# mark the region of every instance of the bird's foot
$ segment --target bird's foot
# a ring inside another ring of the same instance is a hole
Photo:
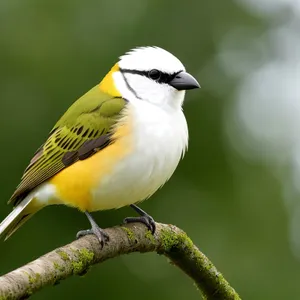
[[[103,247],[105,243],[109,241],[109,236],[108,234],[104,232],[104,230],[99,227],[95,228],[84,230],[79,231],[76,235],[77,240],[78,239],[81,237],[88,235],[94,234],[97,238],[98,239],[101,246],[102,247]]]
[[[156,225],[154,220],[152,216],[151,216],[141,209],[135,205],[130,205],[133,209],[141,215],[140,217],[128,217],[123,220],[124,223],[129,223],[138,222],[142,223],[150,230],[152,234],[154,234],[156,229]]]
[[[156,227],[154,219],[150,216],[141,216],[139,217],[128,217],[123,220],[124,223],[128,223],[139,222],[144,224],[151,232],[153,234],[155,233]]]
[[[108,234],[104,232],[104,230],[97,225],[90,214],[86,212],[86,214],[91,224],[92,228],[87,230],[82,230],[77,233],[76,237],[77,239],[86,235],[94,234],[97,238],[98,239],[101,246],[103,249],[104,244],[109,241],[109,236]]]
[[[92,230],[93,229],[89,229],[85,230],[82,230],[78,231],[76,235],[76,239],[78,239],[84,236],[94,234]]]

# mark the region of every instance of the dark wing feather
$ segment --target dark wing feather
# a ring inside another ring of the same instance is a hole
[[[111,130],[113,126],[120,117],[122,109],[124,108],[126,101],[121,98],[114,98],[102,93],[97,86],[74,103],[54,127],[45,143],[38,149],[24,173],[21,182],[9,201],[16,205],[33,189],[67,167],[79,160],[85,159],[108,145],[111,141]]]

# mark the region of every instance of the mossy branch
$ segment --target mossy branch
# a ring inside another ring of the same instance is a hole
[[[189,237],[180,229],[175,226],[157,223],[157,229],[154,237],[150,232],[146,230],[144,225],[137,223],[125,225],[121,227],[108,228],[106,231],[110,237],[109,242],[101,250],[98,240],[92,235],[81,238],[65,246],[59,248],[18,269],[0,277],[0,300],[23,299],[28,297],[45,286],[54,285],[74,274],[80,275],[86,273],[91,266],[117,256],[134,252],[156,252],[169,258],[171,262],[192,278],[205,299],[220,299],[224,300],[235,299],[240,299],[238,295],[220,273],[203,253],[194,245]]]

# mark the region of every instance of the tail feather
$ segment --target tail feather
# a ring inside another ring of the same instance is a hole
[[[6,218],[1,222],[0,227],[0,238],[5,238],[6,241],[20,226],[21,226],[36,212],[40,209],[35,206],[33,210],[33,199],[35,198],[30,197],[26,197],[26,198],[22,200]]]

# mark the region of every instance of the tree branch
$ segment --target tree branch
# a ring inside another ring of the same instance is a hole
[[[234,290],[204,254],[194,245],[189,237],[180,229],[175,226],[157,223],[157,229],[154,237],[150,232],[146,230],[144,225],[136,223],[106,229],[110,237],[109,242],[101,249],[98,240],[92,235],[81,238],[65,246],[59,248],[18,269],[0,277],[0,300],[23,299],[28,297],[45,286],[50,285],[54,285],[74,274],[81,275],[87,272],[88,268],[95,264],[120,255],[135,252],[156,252],[164,255],[169,258],[171,262],[192,278],[205,299],[220,299],[224,300],[235,299],[240,299],[238,295]]]

